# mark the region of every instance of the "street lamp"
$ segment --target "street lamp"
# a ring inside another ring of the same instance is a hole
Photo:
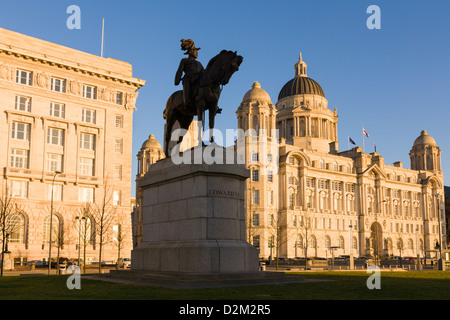
[[[50,221],[49,240],[49,251],[48,264],[49,262],[48,271],[48,275],[52,274],[51,273],[51,256],[52,238],[52,234],[53,214],[53,193],[54,183],[57,175],[63,173],[59,171],[55,171],[53,178],[51,192],[51,208]]]
[[[81,269],[80,257],[81,243],[81,225],[82,221],[80,220],[84,220],[87,218],[83,216],[84,217],[77,217],[74,219],[79,220],[78,227],[79,231],[78,252],[78,265]]]
[[[440,202],[440,194],[438,193],[434,195],[436,197],[437,201],[437,208],[438,222],[439,242],[439,252],[438,269],[441,271],[445,270],[445,268],[443,264],[442,253],[442,236],[441,221]]]

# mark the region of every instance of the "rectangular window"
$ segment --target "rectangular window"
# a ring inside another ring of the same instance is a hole
[[[120,206],[121,200],[121,191],[115,190],[113,192],[113,205],[116,206]]]
[[[12,138],[15,139],[19,140],[30,141],[30,132],[31,126],[32,125],[24,123],[14,122],[12,124]]]
[[[254,226],[258,226],[260,225],[259,214],[253,214],[252,225]]]
[[[11,151],[11,161],[10,166],[13,168],[25,169],[29,169],[29,151],[27,150],[13,149]]]
[[[123,116],[121,115],[116,115],[116,128],[123,128],[124,120]]]
[[[122,165],[117,165],[117,163],[114,167],[114,177],[113,175],[114,180],[122,180]]]
[[[79,189],[78,198],[79,202],[88,203],[94,203],[94,188],[92,187],[79,187]]]
[[[258,162],[259,160],[259,154],[257,153],[253,153],[251,157],[251,161],[254,162]]]
[[[52,102],[51,104],[50,102],[50,116],[64,119],[65,117],[65,105],[60,103],[56,103]]]
[[[59,154],[49,154],[51,153],[47,154],[47,171],[50,172],[58,172],[56,171],[62,172],[63,156]]]
[[[289,194],[289,208],[293,209],[294,205],[294,194]]]
[[[92,99],[96,100],[97,98],[97,88],[93,86],[85,85],[83,87],[83,97],[90,99]]]
[[[123,93],[121,92],[117,92],[116,95],[116,104],[121,105],[123,105]]]
[[[328,189],[328,181],[326,180],[319,180],[318,183],[318,187],[321,189]]]
[[[268,171],[267,177],[267,181],[271,183],[272,181],[273,183],[273,171]]]
[[[123,153],[123,139],[115,139],[115,152],[121,154]]]
[[[86,109],[82,109],[82,122],[86,123],[95,124],[96,124],[96,111],[94,110]]]
[[[274,226],[274,216],[273,214],[269,214],[268,219],[269,217],[269,222],[268,220],[269,226]]]
[[[273,190],[269,190],[268,193],[268,203],[269,205],[273,205]]]
[[[253,190],[252,193],[252,204],[258,205],[259,203],[259,190]]]
[[[252,182],[259,182],[259,170],[252,170]]]
[[[80,135],[80,148],[82,149],[95,151],[95,138],[96,136],[92,134],[82,133]]]
[[[11,181],[10,182],[10,187],[9,185],[10,191],[9,190],[10,194],[11,197],[22,198],[27,198],[28,196],[28,182],[26,181],[19,181],[13,180]]]
[[[95,175],[94,164],[94,159],[86,158],[80,158],[80,175],[85,176],[93,176]]]
[[[119,237],[121,237],[121,226],[119,225],[114,225],[113,228],[113,242],[115,243],[119,242]]]
[[[66,80],[62,79],[55,78],[51,78],[51,90],[62,93],[65,93],[66,91]]]
[[[50,144],[54,145],[63,146],[64,144],[64,129],[52,128],[48,128],[47,135],[47,143]]]
[[[29,97],[17,96],[15,98],[15,110],[23,111],[27,112],[31,112],[31,103],[32,99]]]
[[[32,80],[33,76],[33,73],[28,71],[21,70],[17,69],[19,70],[16,70],[16,83],[22,84],[25,85],[32,86],[33,82]]]
[[[62,201],[63,187],[63,185],[59,184],[53,184],[47,183],[46,186],[45,194],[47,202],[52,200],[52,190],[53,192],[53,201]]]
[[[253,236],[252,242],[253,246],[259,249],[260,245],[260,236]]]

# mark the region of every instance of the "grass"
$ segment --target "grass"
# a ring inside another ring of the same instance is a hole
[[[450,272],[426,271],[422,272],[381,272],[381,290],[369,290],[365,284],[370,275],[365,272],[302,272],[288,273],[302,276],[306,279],[317,279],[329,281],[294,283],[290,284],[199,289],[185,289],[175,290],[166,288],[118,284],[81,279],[81,290],[69,290],[65,284],[69,276],[37,276],[5,277],[0,279],[0,300],[7,300],[446,300],[450,299]]]

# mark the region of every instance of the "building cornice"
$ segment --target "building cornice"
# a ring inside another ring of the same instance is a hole
[[[29,60],[43,64],[83,74],[97,77],[106,80],[120,83],[135,87],[136,91],[144,86],[146,82],[145,80],[125,76],[110,72],[103,72],[78,63],[72,63],[68,61],[53,59],[45,54],[40,54],[28,53],[16,48],[2,44],[0,44],[0,54],[21,58],[25,60]]]

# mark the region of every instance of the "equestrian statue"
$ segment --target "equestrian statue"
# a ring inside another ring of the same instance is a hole
[[[183,87],[183,91],[178,91],[171,95],[167,102],[163,116],[166,121],[165,132],[165,150],[166,157],[170,157],[169,150],[169,146],[174,126],[178,122],[181,129],[188,130],[193,121],[196,115],[198,122],[202,126],[205,116],[205,111],[209,112],[210,143],[214,143],[214,137],[212,133],[214,128],[216,115],[221,113],[222,109],[218,108],[218,103],[223,87],[227,84],[234,73],[239,70],[240,66],[244,59],[235,52],[224,50],[211,60],[205,69],[197,59],[200,48],[196,48],[194,43],[191,39],[187,40],[182,39],[181,42],[181,48],[188,57],[181,60],[180,64],[175,77],[175,85],[178,86],[182,81]],[[199,142],[202,141],[201,136],[203,130],[199,130]],[[183,137],[180,137],[178,143],[182,143]]]

